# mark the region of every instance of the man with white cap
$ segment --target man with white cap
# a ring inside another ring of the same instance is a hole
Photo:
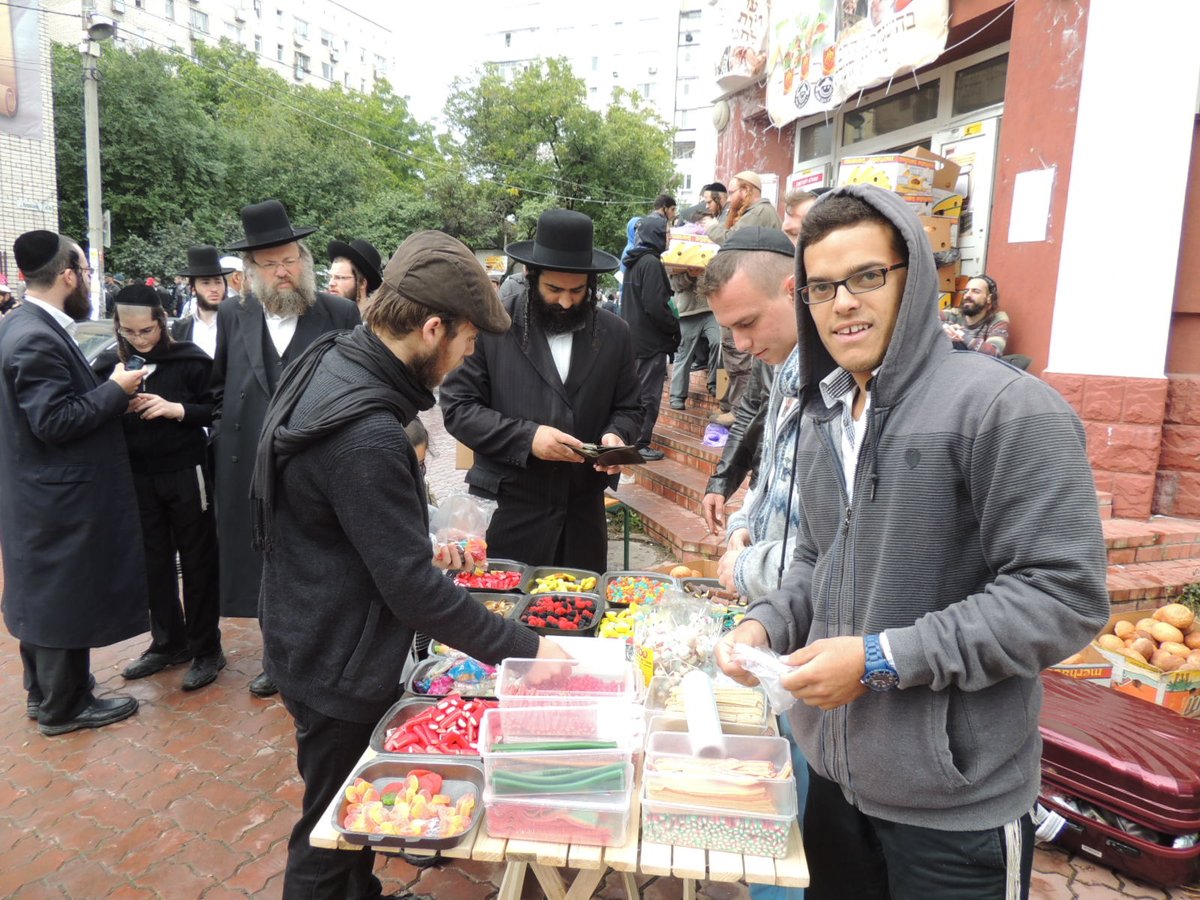
[[[711,217],[706,217],[702,222],[709,237],[719,244],[723,244],[730,234],[739,227],[757,227],[782,228],[782,222],[772,202],[762,197],[762,180],[756,172],[746,170],[738,173],[731,181],[729,197],[729,219],[724,225]]]
[[[227,286],[227,299],[239,299],[245,292],[244,279],[244,265],[241,257],[234,255],[229,255],[219,258],[220,266],[231,270],[230,274],[226,276]]]

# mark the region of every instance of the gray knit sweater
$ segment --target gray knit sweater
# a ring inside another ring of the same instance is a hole
[[[789,715],[797,741],[816,773],[840,783],[849,800],[864,812],[884,819],[946,830],[980,830],[1013,821],[1032,807],[1039,782],[1041,670],[1087,644],[1109,615],[1104,546],[1081,423],[1060,396],[1040,380],[982,354],[954,350],[938,323],[936,269],[918,220],[901,198],[874,187],[857,186],[838,190],[863,197],[898,227],[909,249],[907,281],[895,330],[875,380],[854,482],[853,501],[847,506],[837,432],[837,414],[814,393],[806,407],[797,464],[803,516],[795,554],[780,590],[752,606],[747,615],[765,625],[773,648],[784,653],[827,637],[886,632],[900,677],[899,690],[867,694],[829,713],[799,702]],[[797,304],[804,382],[813,385],[833,368],[805,305]],[[805,283],[802,256],[798,261],[797,283]]]

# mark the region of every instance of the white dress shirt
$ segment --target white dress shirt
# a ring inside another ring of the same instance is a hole
[[[553,360],[561,380],[565,385],[569,372],[572,352],[573,332],[563,334],[553,335],[547,335],[547,339]]]
[[[215,357],[215,351],[217,336],[217,317],[214,312],[211,325],[206,324],[198,315],[193,315],[194,323],[191,340],[198,346],[211,358]]]
[[[294,335],[299,317],[295,315],[283,317],[272,314],[264,309],[267,327],[278,355],[282,358]]]
[[[77,323],[72,318],[56,307],[32,295],[27,291],[24,297],[24,301],[30,302],[48,312],[57,323],[65,329],[70,336],[75,337]]]

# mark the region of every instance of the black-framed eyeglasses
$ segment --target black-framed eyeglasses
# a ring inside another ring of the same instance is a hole
[[[810,283],[799,289],[801,300],[807,305],[817,305],[833,300],[839,287],[844,286],[849,293],[857,295],[877,290],[885,285],[887,273],[908,266],[905,261],[886,267],[878,267],[859,272],[839,281],[819,282]]]

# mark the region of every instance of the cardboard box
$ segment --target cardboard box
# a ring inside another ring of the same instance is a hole
[[[934,253],[952,249],[955,245],[952,233],[952,228],[955,224],[952,219],[942,216],[928,216],[922,215],[920,219],[924,230]]]
[[[455,469],[462,470],[470,469],[473,465],[474,461],[473,452],[470,448],[456,441],[455,446]]]
[[[960,171],[960,166],[949,159],[934,153],[920,146],[916,146],[905,152],[905,156],[923,161],[934,167],[931,179],[931,192],[934,190],[951,192],[955,191]]]
[[[935,165],[933,161],[910,155],[887,154],[881,155],[843,158],[840,163],[837,183],[839,187],[852,184],[872,184],[898,194],[911,202],[927,207],[922,211],[926,213],[932,208],[932,189]]]
[[[685,565],[699,572],[702,578],[717,578],[718,560],[710,559],[698,559],[682,562],[668,562],[654,566],[647,570],[664,574],[670,574],[670,570],[677,565]]]
[[[1200,718],[1200,671],[1178,671],[1168,673],[1148,663],[1142,663],[1093,644],[1093,648],[1113,665],[1111,686],[1116,690],[1165,707],[1187,717]],[[1101,633],[1111,633],[1116,622],[1123,621],[1134,623],[1140,619],[1151,616],[1157,606],[1145,609],[1126,611],[1112,616]]]
[[[1053,671],[1075,679],[1090,681],[1106,686],[1111,686],[1114,671],[1123,670],[1123,665],[1116,665],[1101,654],[1096,646],[1088,646],[1078,653],[1054,666],[1049,667],[1049,671]]]
[[[937,270],[939,282],[939,290],[944,293],[955,294],[960,263],[956,262],[939,267]]]
[[[663,264],[672,270],[681,271],[690,268],[705,268],[720,247],[706,235],[693,233],[682,229],[671,229],[668,246],[661,257]]]

